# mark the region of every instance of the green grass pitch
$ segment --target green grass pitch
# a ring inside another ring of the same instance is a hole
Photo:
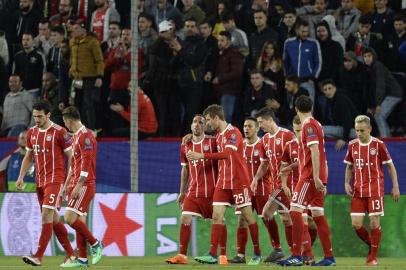
[[[231,265],[224,266],[216,265],[202,265],[195,262],[189,257],[189,265],[169,265],[164,262],[166,257],[160,257],[104,257],[98,265],[89,267],[96,269],[133,269],[146,270],[150,269],[159,270],[164,269],[199,270],[220,269],[218,268],[233,269],[256,269],[260,270],[271,269],[287,269],[283,267],[279,267],[274,264],[270,265],[263,264],[259,266]],[[333,270],[350,269],[386,269],[391,270],[406,269],[406,259],[402,258],[379,258],[379,267],[365,267],[365,258],[346,258],[342,257],[337,259],[337,266],[332,268]],[[24,264],[20,257],[0,257],[0,269],[6,269],[10,270],[19,269],[28,269],[32,268],[31,266]],[[35,269],[45,270],[46,269],[63,269],[58,266],[62,261],[64,257],[44,257],[43,266]],[[297,267],[292,268],[297,270]],[[307,265],[305,268],[309,268]]]

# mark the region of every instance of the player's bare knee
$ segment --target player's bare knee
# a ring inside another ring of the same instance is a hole
[[[58,224],[60,220],[59,215],[56,210],[55,212],[54,210],[53,219],[53,224]]]
[[[181,223],[184,224],[191,224],[193,217],[190,215],[181,215]]]
[[[47,208],[43,207],[42,210],[42,223],[44,224],[49,223],[53,223],[53,216],[54,210],[52,209]]]
[[[248,224],[245,219],[242,215],[243,214],[240,214],[238,220],[238,226],[239,228],[243,228],[248,227]]]
[[[212,221],[213,224],[222,224],[224,219],[223,215],[220,213],[213,212]]]
[[[70,211],[66,211],[64,217],[65,222],[70,225],[71,225],[76,221],[77,217],[78,216],[74,213]]]

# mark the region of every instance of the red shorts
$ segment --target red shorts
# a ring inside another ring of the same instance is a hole
[[[384,202],[383,197],[353,197],[351,201],[351,216],[365,216],[366,211],[368,214],[369,212],[369,216],[378,215],[383,216],[384,214]]]
[[[268,200],[269,196],[253,196],[251,200],[252,202],[252,209],[256,211],[257,215],[262,218],[263,216],[263,210]],[[236,214],[238,215],[241,214],[241,210],[240,208],[236,208],[235,213]]]
[[[318,210],[324,210],[324,193],[316,189],[313,179],[307,180],[299,180],[292,195],[291,206],[299,207],[303,209]]]
[[[68,203],[66,210],[69,210],[74,212],[80,216],[85,216],[87,215],[88,207],[96,192],[96,186],[94,185],[88,185],[84,184],[81,189],[78,196],[75,199],[71,198],[72,188],[69,192]]]
[[[63,184],[59,183],[50,183],[52,184],[48,184],[45,186],[36,188],[36,192],[41,209],[42,211],[42,208],[46,208],[54,210],[58,209],[61,205],[62,201]]]
[[[247,206],[251,205],[251,196],[252,198],[251,192],[249,188],[239,189],[217,189],[216,187],[213,197],[213,206],[218,205],[222,205],[229,206],[234,205],[241,208]]]
[[[212,218],[213,204],[213,198],[195,197],[186,197],[184,200],[182,208],[182,215],[187,215],[198,216],[206,219],[210,219]]]
[[[275,189],[272,193],[270,197],[270,200],[278,204],[280,208],[278,211],[280,213],[289,213],[290,205],[290,201],[281,188],[279,189]]]

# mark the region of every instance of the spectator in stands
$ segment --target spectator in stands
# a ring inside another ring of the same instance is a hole
[[[75,17],[84,21],[87,21],[91,16],[91,12],[95,10],[95,1],[83,0],[75,0],[74,5],[75,3],[74,10],[76,12]]]
[[[234,112],[236,104],[237,98],[241,93],[241,80],[244,65],[242,56],[239,52],[237,48],[233,47],[231,43],[231,33],[224,31],[220,33],[218,44],[220,52],[216,72],[213,76],[212,81],[215,93],[220,101],[220,103],[224,110],[225,118],[228,123],[232,122]]]
[[[148,50],[151,45],[155,42],[158,37],[158,35],[156,31],[152,28],[154,18],[150,15],[146,13],[141,13],[138,18],[139,40],[138,44],[138,48],[142,48],[144,55],[148,56]]]
[[[51,120],[59,125],[63,125],[63,121],[61,112],[62,112],[61,108],[59,106],[60,102],[61,103],[59,91],[59,85],[54,74],[50,72],[46,72],[43,74],[41,94],[41,99],[46,100],[50,103],[51,107]]]
[[[109,103],[112,104],[119,103],[125,107],[127,107],[130,102],[128,92],[128,85],[130,81],[131,77],[131,33],[130,29],[124,29],[120,40],[117,47],[110,52],[106,61],[106,69],[111,72],[111,79],[109,99]]]
[[[363,61],[362,56],[362,52],[364,48],[373,48],[377,52],[378,56],[383,55],[382,50],[382,40],[381,36],[371,32],[372,19],[369,14],[365,14],[360,17],[359,22],[359,27],[358,31],[350,35],[347,41],[346,46],[346,51],[354,51],[359,61]]]
[[[210,105],[218,103],[214,93],[213,86],[211,82],[211,79],[215,73],[217,66],[219,51],[217,40],[212,34],[212,27],[208,19],[205,19],[199,26],[201,36],[203,37],[207,50],[207,54],[205,62],[203,89],[202,108],[205,108]]]
[[[322,120],[321,122],[323,126],[324,136],[327,138],[336,138],[337,140],[335,147],[336,151],[340,151],[349,140],[356,137],[355,130],[353,129],[353,125],[355,118],[358,114],[355,106],[347,96],[337,89],[336,85],[333,80],[327,79],[321,83],[324,95],[328,98],[327,109],[322,111]]]
[[[375,10],[372,14],[372,21],[371,32],[375,33],[379,33],[383,38],[387,36],[392,34],[394,31],[393,27],[393,23],[394,11],[390,8],[387,6],[388,2],[388,0],[375,0]]]
[[[341,0],[341,6],[340,8],[336,10],[334,14],[337,20],[337,27],[338,31],[342,34],[345,39],[347,40],[351,34],[355,33],[358,29],[358,22],[361,15],[361,13],[353,4],[353,0]]]
[[[102,42],[106,41],[109,37],[109,27],[111,22],[120,22],[120,16],[115,7],[110,5],[108,0],[94,0],[95,5],[97,9],[92,13],[90,27],[90,31],[96,33],[98,40]]]
[[[50,16],[49,22],[50,20],[51,27],[62,26],[60,27],[65,27],[64,25],[67,23],[68,19],[72,17],[73,13],[73,8],[72,1],[74,0],[60,0],[59,3],[59,8],[58,6],[59,13],[51,17]]]
[[[102,53],[98,39],[93,35],[87,33],[84,22],[79,19],[73,27],[73,37],[70,42],[70,64],[71,62],[70,73],[74,81],[75,104],[80,110],[83,121],[88,128],[92,130],[96,130],[96,119],[95,108],[99,98],[100,93],[99,92],[102,85],[102,80],[104,73],[104,62]]]
[[[138,139],[143,140],[154,135],[157,131],[158,127],[158,123],[156,117],[154,108],[152,103],[148,96],[144,93],[142,89],[138,89],[137,94],[138,92]],[[114,128],[112,132],[114,136],[123,137],[130,137],[130,131],[131,111],[131,107],[130,105],[125,108],[120,104],[118,103],[116,104],[111,104],[110,107],[111,110],[119,114],[123,119],[127,121],[127,126]],[[128,90],[131,91],[131,85],[130,83]]]
[[[50,48],[47,60],[47,71],[51,72],[58,78],[59,76],[61,60],[62,60],[61,46],[63,41],[64,29],[60,26],[59,26],[51,28],[50,40],[52,44],[52,47]]]
[[[59,84],[59,90],[60,100],[59,107],[62,112],[63,110],[68,103],[74,104],[73,98],[71,96],[74,92],[70,93],[72,82],[69,74],[70,66],[69,62],[70,60],[70,49],[69,40],[64,39],[61,44],[61,49],[60,47],[61,55],[61,59],[59,69],[59,74],[57,75]]]
[[[338,84],[340,89],[352,100],[356,107],[358,112],[362,114],[373,113],[376,107],[376,99],[375,88],[373,82],[373,78],[368,77],[371,75],[367,70],[366,66],[359,62],[357,57],[354,52],[349,51],[344,54],[344,64],[340,67]]]
[[[328,23],[324,20],[317,25],[316,32],[317,39],[320,45],[322,55],[323,63],[319,77],[319,82],[330,78],[337,82],[339,75],[339,69],[343,62],[343,49],[340,44],[336,41],[332,40],[331,30]]]
[[[396,106],[402,99],[403,91],[401,87],[397,81],[390,72],[381,62],[377,60],[376,52],[371,48],[366,48],[363,52],[364,63],[369,67],[372,74],[370,77],[374,79],[375,86],[376,92],[376,97],[377,105],[375,113],[375,119],[377,123],[381,137],[390,137],[391,135],[390,129],[388,124],[387,119]]]
[[[5,34],[5,32],[1,31],[0,32],[0,58],[1,64],[5,65],[6,67],[9,63],[10,58],[8,46]]]
[[[275,95],[279,101],[281,100],[284,92],[284,83],[283,64],[283,60],[280,55],[280,51],[277,45],[277,43],[273,42],[266,42],[262,51],[262,53],[258,60],[256,67],[257,70],[261,71],[267,83],[271,85]],[[275,108],[272,109],[275,110]]]
[[[227,8],[226,3],[225,1],[220,1],[217,6],[217,11],[215,15],[211,17],[207,17],[205,18],[212,22],[213,26],[213,28],[212,35],[217,39],[218,39],[220,32],[226,30],[222,21],[222,19],[223,15],[230,12],[231,11]]]
[[[346,42],[346,41],[342,35],[337,31],[336,25],[336,21],[333,15],[325,15],[327,16],[323,17],[322,22],[327,22],[329,27],[330,36],[332,40],[338,42],[342,48],[343,52],[345,50]],[[317,32],[316,35],[317,37]]]
[[[18,147],[14,152],[9,155],[7,162],[7,174],[6,172],[7,186],[8,186],[7,191],[12,192],[16,192],[16,182],[18,178],[22,164],[23,159],[27,150],[26,151],[26,147],[27,131],[25,130],[18,135],[18,139],[17,143]],[[24,178],[24,182],[23,191],[26,192],[36,192],[35,170],[35,166],[33,162]],[[18,192],[22,192],[19,189]]]
[[[393,19],[393,23],[394,31],[392,35],[388,35],[385,40],[385,52],[386,50],[385,57],[381,60],[385,65],[391,72],[400,73],[403,75],[406,68],[406,64],[399,55],[399,48],[402,43],[406,40],[406,17],[403,13],[398,13]],[[402,87],[406,88],[406,83],[404,83]],[[398,81],[400,78],[400,76],[397,76]]]
[[[300,78],[295,75],[290,75],[285,78],[286,100],[281,106],[280,113],[279,112],[281,124],[287,126],[291,126],[292,120],[296,114],[295,107],[295,102],[298,97],[302,95],[309,96],[308,91],[304,88],[300,87]]]
[[[0,130],[3,136],[12,137],[17,137],[20,133],[22,131],[27,129],[30,123],[31,117],[31,113],[34,101],[33,96],[23,88],[22,81],[18,74],[12,74],[9,79],[9,86],[10,92],[6,95],[3,106],[3,117]]]
[[[174,21],[176,29],[180,29],[183,25],[183,21],[182,14],[179,10],[179,9],[175,7],[170,3],[168,3],[168,0],[158,0],[156,5],[153,7],[151,11],[151,15],[155,18],[155,25],[159,25],[161,22],[167,20],[168,22],[171,18]]]
[[[267,26],[267,11],[261,9],[254,11],[254,19],[256,27],[256,31],[253,32],[249,38],[250,50],[250,62],[249,66],[251,69],[255,68],[256,64],[258,60],[261,55],[263,47],[266,42],[274,42],[279,43],[279,37],[278,33]]]
[[[40,21],[42,16],[40,11],[34,7],[34,0],[20,0],[19,5],[19,9],[12,19],[16,18],[17,20],[13,22],[12,42],[13,45],[12,52],[15,53],[19,50],[22,39],[24,33],[31,33],[35,37],[38,33],[38,24]]]
[[[179,90],[176,84],[176,78],[172,64],[174,56],[170,44],[176,37],[174,33],[176,27],[168,21],[164,21],[159,24],[159,37],[151,47],[150,50],[150,62],[145,75],[144,83],[151,85],[152,87],[156,104],[155,107],[157,111],[158,123],[158,136],[179,136],[179,124],[180,120],[179,101]]]
[[[245,32],[240,29],[237,28],[235,22],[234,17],[232,13],[228,12],[223,14],[221,19],[225,30],[229,32],[231,35],[231,41],[233,46],[239,49],[240,52],[244,57],[248,56],[249,52],[249,46],[247,36]]]
[[[332,14],[332,10],[327,10],[327,0],[315,0],[313,5],[304,5],[304,6],[297,9],[296,10],[296,15],[301,19],[307,21],[309,26],[310,36],[311,38],[315,38],[315,29],[318,23],[327,15]]]
[[[121,30],[120,23],[116,21],[112,21],[109,25],[108,38],[104,41],[101,44],[101,46],[102,52],[105,57],[106,58],[109,53],[118,46],[120,39]]]
[[[47,19],[43,19],[39,22],[38,27],[38,34],[34,39],[34,47],[38,49],[39,51],[43,53],[46,59],[48,58],[49,51],[52,47],[52,43],[50,39],[50,24],[48,20]]]
[[[218,4],[223,0],[200,0],[202,1],[198,1],[197,3],[206,15],[206,18],[209,18],[215,15],[217,15],[216,14],[218,10]]]
[[[46,70],[46,61],[44,55],[40,52],[33,46],[34,40],[32,33],[24,33],[22,37],[22,50],[16,53],[14,57],[13,69],[13,73],[19,75],[23,83],[23,87],[28,91],[32,93],[35,98],[39,96],[42,83],[42,75]]]
[[[320,46],[317,40],[311,39],[309,37],[309,26],[307,22],[301,20],[297,23],[296,30],[297,36],[286,40],[284,48],[284,67],[286,75],[295,75],[299,77],[301,82],[301,87],[305,88],[307,89],[312,100],[315,101],[315,89],[314,82],[319,76],[322,65],[322,58]]]
[[[184,108],[184,116],[182,129],[184,133],[187,133],[190,128],[194,115],[200,111],[203,94],[203,80],[205,64],[205,59],[207,55],[207,49],[202,38],[198,33],[197,20],[190,18],[185,21],[184,30],[185,40],[180,42],[178,39],[173,39],[170,44],[174,54],[175,54],[174,63],[178,76],[178,83],[181,95],[181,101]]]
[[[280,27],[278,31],[281,37],[281,44],[284,44],[285,40],[296,36],[295,27],[296,29],[296,22],[297,18],[295,9],[287,9],[284,15],[283,22]]]
[[[184,21],[186,21],[190,19],[190,18],[194,18],[196,21],[198,25],[204,20],[206,15],[200,7],[194,3],[194,0],[182,0],[182,2],[184,6],[182,12]]]
[[[262,74],[259,70],[254,69],[250,73],[250,85],[246,91],[244,96],[244,111],[245,115],[255,117],[256,113],[261,109],[265,107],[272,108],[271,104],[272,104],[275,99],[274,92],[271,86],[264,82],[264,78]]]

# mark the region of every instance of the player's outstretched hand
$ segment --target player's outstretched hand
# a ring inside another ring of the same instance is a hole
[[[180,193],[178,196],[177,201],[177,203],[180,209],[181,209],[184,201],[185,195],[184,193]]]
[[[347,195],[352,196],[353,196],[353,191],[350,184],[349,183],[345,183],[345,191]]]
[[[391,191],[392,195],[393,201],[397,202],[400,198],[400,192],[398,187],[393,187],[392,192]]]
[[[254,196],[255,196],[255,192],[257,188],[257,184],[258,184],[257,180],[254,179],[252,182],[250,187]]]
[[[186,156],[188,160],[193,160],[191,161],[196,160],[202,159],[204,158],[204,154],[190,151],[188,151],[186,155]]]
[[[24,183],[23,179],[19,179],[17,180],[15,186],[16,184],[16,189],[19,191],[23,190],[24,184]]]
[[[324,183],[323,185],[322,181],[318,178],[314,180],[315,182],[315,186],[317,191],[324,192],[325,188]]]

